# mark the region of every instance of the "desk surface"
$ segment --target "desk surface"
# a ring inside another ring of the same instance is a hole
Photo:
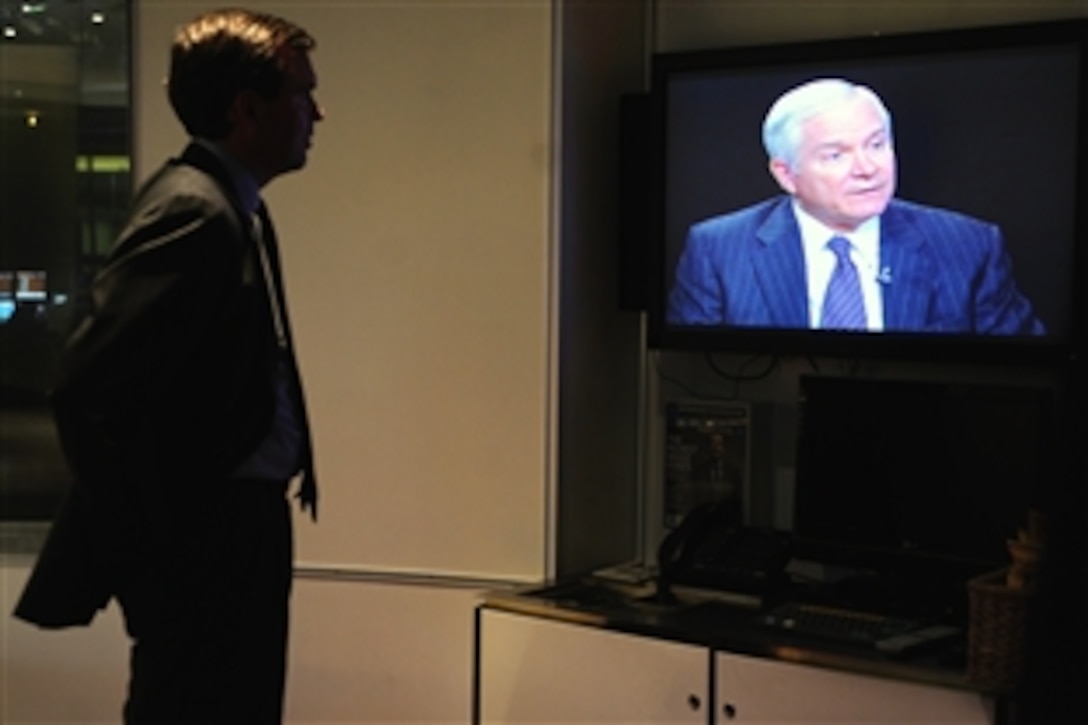
[[[674,603],[664,604],[654,601],[652,585],[625,585],[592,577],[577,579],[490,593],[485,597],[484,606],[562,621],[590,625],[627,633],[701,645],[717,650],[952,688],[979,691],[967,678],[962,646],[952,645],[950,649],[911,656],[891,656],[872,648],[810,638],[758,626],[759,604],[740,597],[734,600],[686,595]]]

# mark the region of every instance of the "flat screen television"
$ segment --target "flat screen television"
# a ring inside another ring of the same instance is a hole
[[[1061,361],[1076,356],[1084,344],[1088,251],[1088,126],[1086,82],[1087,20],[1065,21],[660,54],[653,56],[648,108],[649,193],[646,307],[651,348],[668,349],[1020,362]],[[804,252],[792,195],[770,169],[761,131],[767,111],[785,91],[817,79],[842,79],[874,90],[891,115],[888,139],[859,135],[813,141],[820,164],[839,163],[837,176],[818,177],[808,166],[788,178],[815,216],[857,196],[894,188],[866,254],[855,258],[870,320],[863,330],[823,329],[821,300],[833,262],[827,251]],[[893,168],[878,183],[869,152],[879,147],[891,149]],[[936,216],[938,208],[982,222],[960,228],[961,217]]]

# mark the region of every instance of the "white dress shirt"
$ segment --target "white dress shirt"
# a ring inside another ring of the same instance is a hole
[[[827,245],[832,237],[839,236],[846,238],[851,244],[850,257],[857,269],[866,313],[867,329],[872,332],[881,332],[884,328],[882,274],[880,264],[880,216],[869,218],[852,232],[844,233],[831,229],[803,210],[795,200],[792,206],[799,226],[805,263],[806,272],[809,324],[811,329],[821,328],[821,315],[827,287],[837,262],[836,255]]]

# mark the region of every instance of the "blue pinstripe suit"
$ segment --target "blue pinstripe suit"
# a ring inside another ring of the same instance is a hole
[[[961,214],[893,199],[882,216],[880,267],[891,271],[891,281],[883,286],[885,331],[1012,335],[1044,335],[1044,325],[1035,316],[1030,302],[1017,290],[999,228]],[[668,300],[667,319],[670,324],[712,326],[723,325],[806,329],[809,325],[805,264],[799,230],[788,196],[779,196],[744,209],[695,224],[689,232]]]

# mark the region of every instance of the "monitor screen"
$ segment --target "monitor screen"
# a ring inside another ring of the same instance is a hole
[[[653,83],[656,186],[650,259],[648,307],[651,345],[666,348],[1006,360],[1066,357],[1080,344],[1079,280],[1085,263],[1086,235],[1085,67],[1086,21],[1073,21],[657,55],[654,59]],[[833,251],[830,238],[845,237],[845,254]]]
[[[807,557],[875,567],[942,561],[983,571],[1009,565],[1006,543],[1028,524],[1031,509],[1046,510],[1047,483],[1055,477],[1053,392],[1046,388],[997,385],[805,376],[801,378],[793,528],[800,552]]]

